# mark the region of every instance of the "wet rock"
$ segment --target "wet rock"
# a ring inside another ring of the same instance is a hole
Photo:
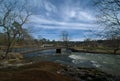
[[[68,68],[67,68],[60,70],[60,72],[58,73],[60,73],[67,76],[74,77],[75,80],[78,81],[115,81],[112,77],[112,76],[105,73],[101,71],[95,69],[89,68],[77,68],[68,66],[70,67]]]
[[[92,81],[94,79],[91,77],[87,77],[87,79],[88,81]]]

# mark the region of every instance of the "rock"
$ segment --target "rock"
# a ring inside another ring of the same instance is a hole
[[[113,79],[111,79],[111,74],[108,78],[108,74],[105,73],[101,71],[95,69],[89,68],[80,68],[70,67],[68,68],[68,67],[63,69],[57,72],[61,73],[59,74],[65,75],[71,77],[75,77],[73,78],[77,81],[113,81]]]
[[[57,70],[57,74],[60,74],[62,72],[58,71]]]
[[[23,63],[23,55],[19,53],[9,53],[6,59],[0,60],[0,68],[5,68],[11,66],[9,67],[14,66],[21,66],[21,63]],[[19,65],[16,65],[17,64]]]
[[[23,59],[23,55],[19,53],[9,53],[7,57],[9,59]]]
[[[93,79],[91,77],[87,77],[87,79],[88,81],[92,81]]]

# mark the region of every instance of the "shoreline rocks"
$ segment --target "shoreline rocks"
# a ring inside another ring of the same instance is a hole
[[[17,67],[29,64],[31,64],[31,62],[27,63],[26,63],[24,58],[22,54],[18,53],[16,53],[10,52],[6,58],[7,59],[0,59],[0,68],[4,68],[13,67]]]
[[[77,67],[71,67],[69,66],[65,68],[58,71],[57,72],[57,73],[70,77],[75,77],[73,78],[77,81],[120,81],[120,78],[116,78],[116,77],[111,75],[98,70],[94,68],[79,68],[81,67],[75,68]]]
[[[12,72],[16,72],[16,75],[19,75],[19,72],[24,71],[22,72],[32,70],[37,76],[36,70],[49,72],[55,74],[56,74],[62,77],[64,76],[70,78],[71,80],[72,81],[120,81],[120,78],[118,77],[116,77],[101,71],[101,70],[93,68],[84,68],[71,66],[58,63],[54,62],[44,61],[43,61],[36,63],[32,63],[32,62],[28,64],[27,63],[25,64],[19,64],[14,66],[10,66],[4,69],[5,68],[0,68],[1,70],[2,71],[6,73],[7,68],[8,70],[8,71]],[[34,76],[36,78],[33,74],[30,74],[30,76]],[[23,76],[27,76],[27,74],[26,74]],[[12,76],[9,78],[13,78]],[[43,74],[41,73],[40,73],[38,74]],[[46,77],[45,74],[44,76]],[[41,80],[41,77],[39,77],[40,78]],[[39,79],[37,80],[38,81],[39,81]],[[68,81],[70,81],[69,79]],[[12,68],[9,68],[10,67]]]

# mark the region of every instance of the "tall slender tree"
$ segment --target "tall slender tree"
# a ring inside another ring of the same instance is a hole
[[[64,46],[68,47],[69,37],[69,35],[67,31],[62,31],[61,33],[61,37],[63,38],[61,38],[64,44]]]

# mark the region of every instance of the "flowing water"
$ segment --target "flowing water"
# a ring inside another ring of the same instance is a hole
[[[114,75],[119,75],[120,77],[120,55],[116,55],[104,54],[98,54],[86,53],[74,52],[70,52],[72,53],[64,51],[62,54],[56,54],[54,49],[52,50],[47,50],[34,53],[27,54],[25,55],[26,59],[28,59],[34,62],[41,61],[41,60],[44,61],[44,60],[47,61],[45,60],[50,61],[59,62],[63,64],[66,64],[78,67],[96,68],[101,69],[101,70]]]

